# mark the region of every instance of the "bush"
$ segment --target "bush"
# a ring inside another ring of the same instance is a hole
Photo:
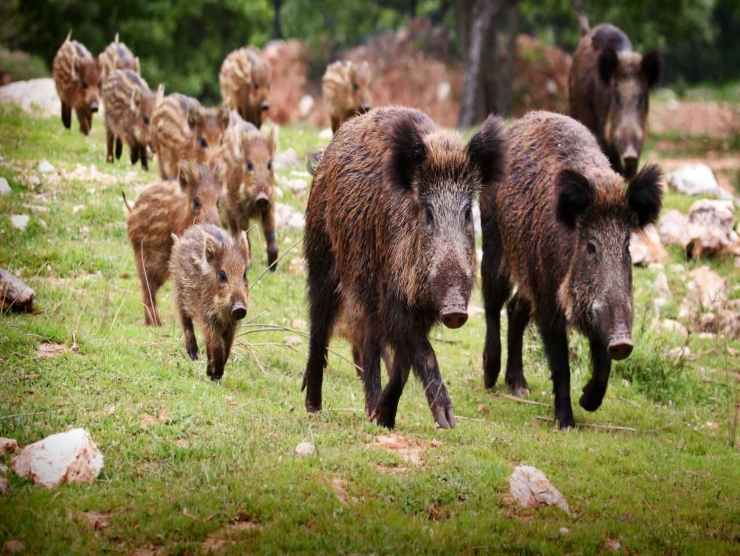
[[[12,51],[0,46],[0,84],[3,84],[14,81],[19,81],[49,76],[49,72],[45,63],[39,56],[32,56],[24,52],[18,51]]]

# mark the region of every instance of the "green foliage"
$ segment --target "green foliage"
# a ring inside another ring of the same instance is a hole
[[[0,74],[6,74],[10,76],[13,81],[26,80],[36,78],[44,77],[49,75],[49,71],[43,60],[37,56],[32,56],[24,52],[18,51],[11,51],[0,46]]]

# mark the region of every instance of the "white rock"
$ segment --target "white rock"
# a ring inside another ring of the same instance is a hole
[[[301,179],[293,179],[285,181],[285,186],[290,190],[295,193],[299,193],[304,191],[307,189],[308,185],[306,181]]]
[[[6,178],[2,177],[0,177],[0,195],[4,195],[10,193],[12,191]]]
[[[662,261],[667,257],[667,253],[661,242],[658,232],[654,225],[649,225],[639,232],[632,232],[630,240],[630,252],[633,264],[639,266],[645,266],[649,264]]]
[[[686,246],[688,257],[697,258],[708,256],[722,255],[728,253],[736,255],[740,254],[740,241],[733,229],[734,219],[734,210],[732,201],[710,200],[705,199],[696,202],[691,206],[688,217],[688,239]]]
[[[451,91],[451,84],[447,81],[443,81],[438,84],[437,89],[437,98],[439,102],[445,101],[449,98]]]
[[[663,213],[658,224],[658,230],[661,241],[666,245],[679,245],[684,248],[688,241],[688,217],[674,208]]]
[[[289,148],[274,155],[273,163],[275,170],[280,171],[300,164],[300,160],[296,152],[293,148]]]
[[[329,128],[323,128],[319,133],[318,138],[324,140],[331,140],[333,136],[332,130]]]
[[[284,339],[284,343],[289,347],[296,347],[302,344],[302,340],[300,336],[294,335],[289,335]]]
[[[515,468],[509,479],[510,492],[514,500],[521,506],[526,508],[544,505],[554,505],[559,507],[570,515],[570,509],[565,499],[559,491],[553,486],[542,472],[533,466],[524,465],[520,465]]]
[[[708,266],[703,266],[692,270],[689,274],[690,280],[687,287],[687,299],[697,305],[703,310],[710,310],[723,306],[727,299],[727,290],[726,281]]]
[[[710,167],[704,164],[688,164],[678,168],[669,174],[668,179],[669,185],[681,193],[688,195],[708,195],[723,198],[732,197],[729,193],[724,191],[719,185]]]
[[[305,219],[303,214],[288,205],[280,203],[276,203],[276,221],[278,228],[286,228],[303,229],[305,226]]]
[[[11,223],[14,228],[21,230],[25,230],[28,224],[30,219],[28,215],[11,215]]]
[[[42,173],[50,173],[55,171],[55,167],[50,163],[46,160],[42,160],[37,166],[37,170]]]
[[[307,456],[311,455],[315,453],[315,447],[312,443],[307,441],[303,441],[296,446],[295,450],[295,454],[300,457]]]
[[[0,102],[20,105],[23,110],[29,113],[40,113],[44,116],[58,116],[61,112],[61,104],[57,94],[55,85],[53,79],[49,78],[43,78],[24,81],[19,81],[0,87]]]
[[[300,99],[298,107],[300,117],[304,119],[308,117],[312,110],[315,104],[314,98],[310,95],[306,94]]]
[[[52,435],[24,448],[19,455],[13,458],[12,467],[16,474],[30,479],[36,484],[51,488],[66,482],[93,482],[99,474],[103,466],[103,456],[94,443],[85,429],[77,428],[69,431]]]
[[[672,349],[667,352],[668,357],[673,360],[688,359],[691,355],[691,351],[688,346],[677,347]]]
[[[688,337],[688,331],[684,325],[679,322],[675,320],[669,319],[663,319],[660,323],[660,329],[668,333],[675,335],[680,337],[681,341],[685,341]]]

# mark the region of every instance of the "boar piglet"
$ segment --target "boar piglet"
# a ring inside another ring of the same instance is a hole
[[[556,418],[561,428],[574,426],[570,395],[570,377],[567,329],[573,327],[589,339],[593,374],[579,401],[587,411],[595,411],[604,399],[612,361],[628,358],[633,346],[631,331],[633,310],[631,262],[629,247],[631,231],[638,230],[657,219],[661,205],[660,170],[655,166],[647,166],[628,182],[613,170],[590,131],[568,116],[545,112],[532,112],[509,127],[506,173],[502,181],[481,194],[481,216],[483,231],[482,277],[487,326],[483,363],[485,387],[494,388],[501,367],[500,310],[507,301],[508,339],[507,384],[515,395],[526,396],[528,388],[522,365],[522,341],[526,326],[533,314],[542,338],[553,381]],[[517,292],[509,299],[514,285]]]
[[[147,148],[151,142],[150,123],[157,100],[163,93],[161,87],[157,94],[153,93],[146,82],[133,70],[113,70],[103,84],[102,95],[105,110],[104,115],[107,144],[107,162],[113,162],[114,142],[116,159],[120,158],[122,149],[122,138],[129,147],[131,163],[136,164],[139,160],[144,169],[148,171],[148,155]]]
[[[120,42],[118,32],[113,42],[108,45],[103,52],[99,53],[98,60],[101,73],[101,81],[103,85],[113,71],[118,70],[130,70],[140,75],[140,63],[139,58],[134,55],[124,42]]]
[[[226,107],[214,108],[205,108],[194,98],[175,93],[167,96],[157,102],[152,117],[151,125],[152,141],[158,159],[161,179],[176,179],[178,164],[181,161],[195,161],[201,163],[208,163],[219,148],[223,137],[223,133],[229,121],[229,112]]]
[[[98,111],[100,91],[100,72],[97,60],[90,53],[85,46],[78,42],[71,40],[69,35],[57,52],[53,61],[53,76],[57,92],[61,102],[61,115],[63,124],[68,130],[71,126],[71,111],[75,110],[81,131],[84,135],[88,135],[92,125],[93,114]]]
[[[346,121],[354,116],[362,114],[370,110],[371,104],[369,89],[370,75],[369,65],[365,62],[359,64],[348,61],[338,61],[329,65],[322,79],[322,94],[328,111],[330,115],[332,131],[336,133],[337,129]]]
[[[157,292],[169,276],[169,262],[172,246],[172,234],[180,235],[193,224],[219,222],[217,205],[220,197],[221,187],[213,171],[207,166],[183,161],[179,167],[179,182],[165,181],[153,184],[146,188],[137,199],[128,217],[128,234],[134,253],[135,262],[140,280],[142,296],[145,309],[145,324],[150,325],[161,325],[156,303]]]
[[[231,109],[237,111],[242,118],[259,128],[268,112],[270,106],[268,100],[271,81],[271,67],[258,50],[252,47],[242,47],[228,54],[221,66],[219,77],[220,88],[224,104]]]
[[[266,133],[257,129],[254,125],[244,121],[236,112],[232,112],[231,122],[225,133],[220,159],[224,188],[224,201],[221,206],[221,220],[232,234],[248,230],[251,219],[258,219],[262,227],[267,248],[267,264],[271,271],[275,271],[278,252],[276,237],[275,210],[275,177],[272,162],[276,147],[273,127]]]
[[[326,363],[328,343],[339,315],[349,312],[345,317],[360,334],[351,340],[360,351],[367,414],[385,427],[394,427],[398,402],[412,366],[422,382],[434,420],[441,428],[455,426],[453,408],[428,336],[432,326],[440,322],[450,328],[458,328],[467,321],[467,307],[475,276],[475,248],[472,206],[479,189],[492,181],[499,171],[502,146],[499,120],[491,117],[466,146],[457,133],[440,130],[426,114],[413,109],[391,107],[372,110],[343,124],[322,156],[313,181],[307,207],[304,252],[307,263],[310,328],[309,355],[303,382],[308,412],[321,410],[323,373]],[[394,354],[389,382],[381,393],[380,358],[387,347]]]
[[[233,238],[224,230],[211,224],[191,226],[180,239],[176,237],[170,264],[170,271],[173,277],[175,305],[179,314],[184,333],[186,351],[193,360],[197,359],[198,348],[193,325],[193,320],[199,325],[205,338],[207,353],[207,375],[213,380],[221,380],[239,322],[247,314],[248,288],[246,274],[249,263],[249,246],[244,232]]]
[[[658,52],[650,52],[644,55],[634,52],[629,39],[623,31],[610,24],[602,24],[593,29],[580,39],[569,74],[570,104],[570,115],[588,127],[596,137],[603,151],[609,159],[614,170],[629,178],[635,175],[645,137],[650,91],[659,80],[661,69],[661,60]]]

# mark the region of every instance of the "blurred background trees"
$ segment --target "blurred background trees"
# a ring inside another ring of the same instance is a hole
[[[262,46],[274,37],[297,38],[306,42],[310,55],[310,78],[319,78],[327,62],[378,33],[397,29],[414,17],[425,17],[448,30],[452,41],[447,55],[469,68],[476,21],[482,31],[477,82],[472,77],[462,96],[461,123],[473,123],[491,108],[507,114],[511,105],[507,64],[514,43],[506,33],[528,33],[572,53],[579,36],[578,22],[569,0],[267,0],[103,0],[96,2],[77,0],[3,0],[0,4],[0,48],[29,52],[50,66],[55,52],[69,31],[95,54],[105,47],[117,32],[142,60],[144,75],[151,84],[166,83],[167,90],[188,93],[210,102],[218,99],[218,71],[225,54],[243,44]],[[607,20],[626,30],[637,49],[659,48],[665,55],[665,82],[677,87],[701,81],[719,82],[740,79],[740,2],[734,0],[623,0],[618,2],[586,0],[582,3],[592,25]],[[470,16],[486,8],[500,15],[483,21]]]

